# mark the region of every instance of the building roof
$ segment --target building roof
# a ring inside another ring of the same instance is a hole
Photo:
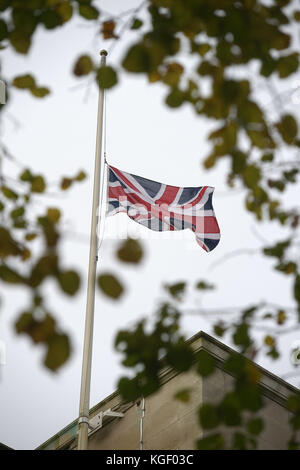
[[[207,351],[214,359],[217,367],[221,369],[228,356],[232,354],[240,355],[231,348],[204,332],[200,331],[187,341],[191,344],[196,355],[201,350]],[[286,398],[292,393],[300,393],[298,389],[262,367],[256,364],[261,374],[260,385],[262,388],[262,393],[269,398],[285,407]],[[77,418],[75,420],[45,442],[36,449],[40,450],[61,449],[69,448],[75,446],[77,430]],[[123,413],[133,406],[134,402],[124,402],[117,391],[116,391],[90,409],[90,418],[92,418],[100,412],[109,409]],[[161,379],[162,385],[180,373],[169,367],[161,370]],[[104,426],[116,418],[111,417],[106,417],[102,423]],[[91,432],[92,435],[96,430]]]

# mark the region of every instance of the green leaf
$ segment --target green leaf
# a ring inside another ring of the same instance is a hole
[[[47,213],[47,217],[50,221],[54,223],[54,224],[58,222],[61,217],[61,211],[59,209],[55,208],[48,208]]]
[[[163,82],[173,88],[177,86],[184,71],[184,69],[182,65],[178,63],[174,62],[167,64],[166,70],[163,77]]]
[[[285,178],[288,182],[295,183],[297,180],[296,176],[298,175],[299,171],[298,169],[292,169],[292,170],[284,172],[283,173],[283,174]]]
[[[9,231],[5,228],[0,226],[0,258],[5,258],[9,256],[14,256],[23,255],[23,250],[20,246],[18,242],[13,239]]]
[[[297,122],[293,116],[289,114],[287,114],[283,116],[280,122],[276,124],[276,126],[284,141],[288,144],[293,144],[294,141],[297,136],[298,132],[298,126]]]
[[[85,4],[80,4],[79,7],[79,15],[88,20],[96,20],[99,16],[99,10],[95,7],[91,5]]]
[[[49,88],[45,87],[31,87],[30,90],[31,94],[36,97],[39,98],[43,98],[49,94],[50,94],[50,92]]]
[[[272,162],[274,159],[274,154],[272,153],[267,153],[262,155],[261,160],[263,162]]]
[[[15,327],[17,334],[27,333],[29,337],[30,336],[33,342],[37,344],[40,343],[47,343],[52,337],[55,332],[55,327],[56,323],[53,317],[47,314],[40,320],[36,320],[31,312],[24,312],[20,316],[15,324]]]
[[[216,287],[212,284],[210,284],[205,281],[199,281],[196,285],[196,289],[203,290],[211,290],[215,288]]]
[[[268,77],[276,70],[277,66],[277,60],[273,58],[269,55],[267,55],[264,60],[261,64],[260,70],[260,74],[265,77]]]
[[[177,370],[182,371],[187,371],[191,366],[193,362],[193,352],[188,344],[181,342],[175,344],[170,344],[167,351],[166,358],[169,364]]]
[[[73,14],[73,7],[70,3],[69,1],[61,1],[56,5],[55,10],[61,18],[62,22],[63,23],[68,22],[71,18]]]
[[[300,413],[298,413],[293,416],[292,415],[290,419],[290,423],[291,425],[293,430],[299,430],[300,428]]]
[[[239,432],[235,432],[233,436],[233,440],[232,447],[234,450],[247,450],[247,439],[245,435],[243,433]]]
[[[236,390],[237,395],[239,398],[242,408],[253,412],[258,412],[263,405],[261,393],[257,384],[248,383],[243,380],[237,385]]]
[[[298,304],[298,310],[300,313],[300,276],[298,273],[296,277],[295,276],[294,287],[294,297]]]
[[[79,171],[77,175],[74,177],[74,181],[75,180],[78,182],[80,182],[86,179],[87,176],[85,172],[83,171]]]
[[[33,317],[32,312],[23,312],[25,313],[21,314],[15,324],[15,329],[18,335],[25,332],[28,332],[34,322],[34,318]]]
[[[287,397],[286,405],[289,411],[290,411],[293,413],[295,413],[300,412],[300,396],[298,395],[291,395]]]
[[[281,192],[283,192],[285,189],[285,185],[284,181],[278,180],[273,180],[269,179],[267,182],[269,187],[272,188],[274,188]]]
[[[28,282],[31,287],[37,287],[49,276],[57,276],[57,256],[53,254],[48,254],[50,255],[43,256],[39,259],[33,267],[29,278]]]
[[[151,66],[151,58],[148,49],[142,44],[136,44],[131,47],[127,52],[125,57],[122,63],[123,68],[129,72],[140,73],[150,72]]]
[[[17,193],[16,193],[8,187],[7,186],[3,186],[2,185],[1,190],[3,194],[7,199],[16,200],[18,197]]]
[[[283,31],[277,30],[277,32],[274,36],[271,45],[272,43],[272,47],[278,50],[284,50],[290,47],[291,41],[291,36],[288,34],[281,32]]]
[[[205,60],[201,62],[201,63],[197,70],[197,73],[202,76],[210,75],[213,76],[218,72],[216,71],[220,71],[220,68],[216,66]]]
[[[221,156],[231,152],[235,148],[237,139],[237,133],[238,129],[236,123],[233,121],[226,123],[226,126],[223,126],[210,134],[209,137],[210,140],[215,140],[215,144],[214,153],[215,156]]]
[[[131,25],[131,29],[134,30],[140,29],[143,24],[143,21],[138,18],[134,18]]]
[[[297,264],[293,262],[289,262],[285,263],[279,263],[279,264],[275,266],[275,269],[287,275],[296,273],[297,271]]]
[[[140,397],[141,393],[140,394],[140,389],[138,386],[137,381],[128,379],[124,377],[119,380],[118,385],[118,390],[123,399],[127,401],[132,401],[139,397]]]
[[[192,52],[196,52],[197,53],[201,56],[204,57],[211,49],[211,45],[208,43],[201,43],[199,44],[195,42],[193,42],[192,45]]]
[[[110,274],[106,273],[98,276],[98,285],[102,292],[109,297],[113,299],[117,299],[123,294],[124,290],[123,286],[122,285],[116,277]]]
[[[31,241],[35,239],[37,236],[37,234],[35,233],[27,233],[25,236],[25,240],[27,241]]]
[[[47,352],[44,359],[44,365],[49,369],[53,371],[57,370],[60,367],[67,361],[70,356],[71,352],[71,348],[70,341],[67,335],[59,333],[55,333],[51,338],[48,343],[48,347]]]
[[[261,178],[261,173],[259,168],[254,165],[248,165],[243,171],[242,176],[243,174],[243,179],[246,186],[251,189],[256,187],[259,182]]]
[[[224,439],[222,435],[219,433],[215,433],[217,434],[212,434],[197,441],[197,449],[200,450],[219,450],[223,448],[225,443],[224,444]]]
[[[279,75],[280,78],[285,78],[296,72],[298,70],[299,62],[299,54],[297,53],[293,53],[289,55],[284,57],[280,58],[277,63],[277,68]]]
[[[11,44],[16,51],[20,53],[25,54],[27,53],[31,45],[31,41],[30,36],[17,30],[13,30],[15,31],[10,32],[9,39]]]
[[[30,90],[31,94],[36,97],[41,98],[42,98],[51,92],[50,91],[49,89],[45,87],[38,87],[33,76],[29,74],[25,74],[14,78],[12,85],[17,88],[22,89],[26,89]]]
[[[0,279],[6,283],[15,284],[23,283],[24,282],[24,278],[18,273],[7,266],[5,265],[0,265]]]
[[[12,83],[13,86],[20,89],[28,89],[35,86],[35,81],[34,77],[30,74],[26,74],[24,75],[23,75],[15,77]]]
[[[238,109],[238,114],[241,120],[242,119],[246,124],[251,123],[263,123],[264,121],[262,110],[260,108],[255,102],[251,101],[246,101],[241,104]]]
[[[255,312],[257,311],[258,307],[255,305],[248,308],[242,310],[242,318],[244,321],[248,319],[252,319]]]
[[[300,22],[300,12],[299,10],[295,10],[297,11],[294,11],[293,16],[296,22]]]
[[[296,440],[293,438],[291,438],[288,442],[288,450],[299,450],[300,446],[300,443]]]
[[[214,360],[211,355],[204,350],[202,350],[198,353],[197,360],[197,373],[203,377],[206,377],[210,375],[214,372],[215,368],[215,364]]]
[[[218,426],[220,422],[219,419],[216,407],[212,404],[206,403],[201,406],[199,410],[199,418],[201,427],[206,430],[208,429],[212,429]]]
[[[34,192],[38,193],[42,193],[44,192],[46,188],[46,184],[44,179],[43,176],[39,175],[36,175],[35,177],[34,175],[31,181],[31,191]]]
[[[37,25],[37,19],[33,12],[28,9],[24,8],[13,8],[12,12],[12,16],[15,29],[15,30],[27,35],[30,36],[32,35]]]
[[[19,218],[21,219],[15,219],[13,225],[13,227],[19,229],[23,229],[27,227],[27,223],[26,220]],[[24,253],[25,259],[27,259],[26,254],[25,256],[25,251]],[[24,260],[23,256],[22,259],[23,260]]]
[[[222,337],[227,330],[223,325],[222,323],[218,323],[220,324],[215,324],[213,328],[214,332],[218,337]]]
[[[128,263],[132,263],[136,264],[140,262],[143,256],[143,250],[141,244],[136,240],[128,238],[124,243],[123,243],[117,251],[117,257],[122,261]]]
[[[10,7],[11,0],[0,0],[0,11],[4,11],[5,10],[9,7]]]
[[[186,97],[186,94],[182,91],[176,88],[177,89],[173,89],[166,98],[165,102],[169,107],[174,108],[180,107],[184,102]]]
[[[94,65],[92,60],[90,56],[88,55],[81,55],[77,60],[74,66],[73,71],[74,75],[79,76],[83,76],[89,74],[93,69]]]
[[[100,67],[97,73],[97,81],[99,85],[99,87],[103,89],[107,89],[111,88],[116,85],[118,80],[117,75],[117,74],[113,68],[109,66],[103,66],[101,67]]]
[[[264,248],[263,251],[264,255],[274,257],[278,257],[276,258],[281,259],[285,254],[286,249],[290,246],[291,242],[292,241],[288,239],[288,240],[281,242],[276,243],[274,246]]]
[[[10,212],[10,215],[12,219],[18,219],[18,218],[23,216],[25,212],[25,208],[23,206],[19,206],[21,207],[18,207],[14,209]]]
[[[38,217],[38,224],[42,227],[43,233],[47,243],[48,247],[53,247],[56,245],[59,238],[59,235],[56,230],[55,227],[54,223],[47,217]]]
[[[46,9],[48,10],[43,10],[40,16],[40,22],[44,25],[46,29],[53,29],[63,24],[63,20],[61,16],[58,12],[53,9]]]
[[[30,170],[28,169],[27,169],[22,172],[22,173],[19,177],[20,180],[26,182],[31,182],[33,178],[33,176]]]
[[[63,190],[67,190],[70,186],[71,188],[72,182],[73,184],[73,179],[71,178],[65,177],[61,179],[60,188]]]
[[[228,392],[225,396],[221,403],[219,404],[218,409],[219,416],[221,421],[227,426],[237,426],[241,425],[242,421],[241,412],[241,408],[238,397],[235,392]]]
[[[67,294],[72,296],[78,291],[80,284],[80,280],[79,275],[74,271],[70,270],[68,271],[64,271],[59,273],[57,278],[60,286],[63,291]]]
[[[176,393],[174,397],[175,399],[184,403],[188,403],[190,399],[190,397],[191,389],[187,388],[188,389],[183,389],[177,392]]]
[[[246,131],[250,140],[252,144],[252,145],[264,150],[265,149],[271,149],[276,147],[272,138],[268,132],[267,128],[262,129],[264,130],[259,130],[251,129],[247,128]]]
[[[236,327],[235,332],[233,335],[234,344],[239,345],[237,346],[242,346],[246,349],[251,343],[251,341],[249,335],[249,325],[245,323],[242,323]]]
[[[6,22],[2,19],[0,19],[0,41],[1,41],[7,38],[8,34],[8,30]]]
[[[254,419],[250,419],[247,424],[247,429],[250,434],[255,435],[255,436],[260,434],[263,431],[264,427],[264,423],[262,419],[260,418],[252,418]]]
[[[241,174],[246,166],[247,158],[248,158],[247,154],[244,153],[240,151],[236,150],[236,151],[231,152],[232,162],[232,172],[235,174]]]
[[[165,285],[165,287],[168,291],[171,296],[178,300],[181,300],[181,298],[184,293],[186,287],[186,283],[184,282],[180,282],[172,285]]]
[[[209,169],[213,167],[216,163],[217,159],[215,155],[213,154],[209,155],[205,160],[204,163],[204,167],[207,169]]]

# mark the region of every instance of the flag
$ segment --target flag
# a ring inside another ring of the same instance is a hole
[[[220,229],[213,209],[212,200],[214,188],[209,186],[193,187],[178,187],[164,184],[121,171],[113,166],[109,166],[108,197],[108,215],[113,215],[120,212],[125,212],[133,220],[155,231],[191,229],[195,233],[198,244],[207,252],[213,250],[220,241]]]

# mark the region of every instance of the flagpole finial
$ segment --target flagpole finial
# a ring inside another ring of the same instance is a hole
[[[103,48],[100,52],[100,56],[107,56],[108,54],[109,53],[105,50]]]

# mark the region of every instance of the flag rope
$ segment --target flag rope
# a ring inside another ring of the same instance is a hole
[[[101,183],[100,181],[101,189],[99,207],[99,221],[97,229],[97,235],[98,245],[97,252],[98,254],[104,239],[105,228],[105,224],[107,211],[107,197],[104,198],[105,193],[107,196],[108,182],[108,165],[106,157],[107,141],[107,128],[106,124],[107,118],[107,108],[106,106],[107,102],[107,98],[105,90],[103,93],[104,110],[103,111],[103,155],[104,165],[103,170],[101,176]]]

